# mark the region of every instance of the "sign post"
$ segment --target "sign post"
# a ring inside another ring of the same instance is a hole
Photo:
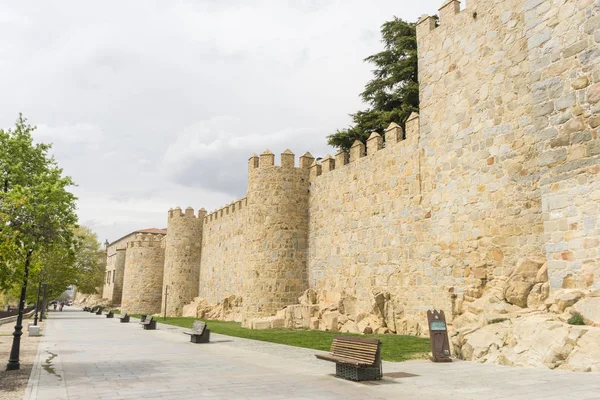
[[[449,341],[444,311],[431,310],[427,312],[429,330],[430,332],[431,346],[432,352],[431,361],[436,362],[451,362]]]

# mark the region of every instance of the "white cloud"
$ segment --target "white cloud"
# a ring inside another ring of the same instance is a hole
[[[400,2],[396,0],[322,0],[189,1],[165,2],[143,0],[90,2],[71,0],[55,2],[39,1],[0,3],[0,75],[4,77],[0,100],[0,127],[10,127],[20,111],[38,128],[36,139],[54,143],[53,152],[62,168],[77,181],[80,221],[91,224],[102,239],[113,240],[136,228],[165,227],[167,208],[179,205],[214,209],[244,194],[248,156],[268,148],[277,154],[289,147],[298,156],[307,151],[318,157],[329,151],[325,136],[350,123],[348,114],[362,108],[358,95],[372,73],[362,59],[380,50],[379,26],[395,15],[414,22],[421,14],[435,12],[443,1]]]

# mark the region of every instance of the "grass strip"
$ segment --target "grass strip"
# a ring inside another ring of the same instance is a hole
[[[430,340],[426,338],[393,334],[383,335],[364,335],[314,330],[292,329],[279,329],[253,330],[241,327],[241,323],[235,322],[208,320],[202,320],[206,322],[211,332],[231,336],[255,340],[313,349],[321,351],[328,352],[334,337],[342,335],[347,336],[357,336],[377,338],[382,342],[382,359],[388,361],[404,361],[412,359],[423,359],[428,357],[430,349]],[[157,322],[191,329],[196,318],[168,317],[165,322],[161,316],[160,318],[156,318]],[[139,317],[139,315],[132,315],[132,317]]]

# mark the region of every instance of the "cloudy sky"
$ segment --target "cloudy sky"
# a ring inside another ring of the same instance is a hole
[[[245,194],[247,157],[268,148],[277,154],[289,147],[298,156],[309,150],[315,157],[334,152],[325,144],[327,135],[350,124],[348,114],[363,107],[358,96],[370,76],[370,66],[361,60],[381,49],[379,26],[394,15],[412,22],[424,13],[435,14],[442,0],[295,0],[83,1],[0,1],[0,127],[9,128],[21,111],[37,129],[36,140],[54,143],[53,153],[62,168],[76,180],[80,222],[97,232],[100,240],[112,241],[133,230],[152,227],[166,227],[166,212],[171,206],[206,208],[209,212]]]

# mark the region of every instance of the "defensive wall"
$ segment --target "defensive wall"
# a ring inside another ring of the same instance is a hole
[[[161,309],[165,254],[162,239],[165,235],[155,234],[147,234],[137,233],[135,239],[127,243],[125,255],[125,269],[123,285],[122,312],[127,313],[153,314]]]
[[[207,215],[204,222],[204,231],[202,247],[202,265],[200,269],[199,294],[211,304],[217,303],[231,294],[242,294],[243,284],[246,272],[247,243],[246,236],[248,229],[248,205],[247,196]]]
[[[279,166],[270,150],[249,159],[247,193],[243,198],[207,215],[202,209],[196,217],[193,209],[169,211],[169,226],[165,244],[164,285],[169,285],[169,315],[179,315],[183,306],[199,296],[214,304],[233,294],[243,296],[243,318],[246,325],[254,318],[273,315],[286,305],[294,304],[305,289],[313,289],[323,297],[356,299],[352,313],[373,313],[375,294],[384,293],[392,311],[385,311],[387,323],[413,318],[422,323],[426,309],[437,308],[447,310],[450,321],[464,304],[476,300],[490,283],[507,277],[521,259],[528,258],[547,261],[550,288],[600,288],[600,31],[600,0],[470,0],[463,9],[458,1],[450,0],[441,5],[439,20],[424,15],[417,26],[421,112],[410,116],[405,131],[393,123],[382,136],[374,132],[366,143],[355,142],[348,154],[342,151],[316,162],[308,152],[296,162],[292,151],[283,152]]]

